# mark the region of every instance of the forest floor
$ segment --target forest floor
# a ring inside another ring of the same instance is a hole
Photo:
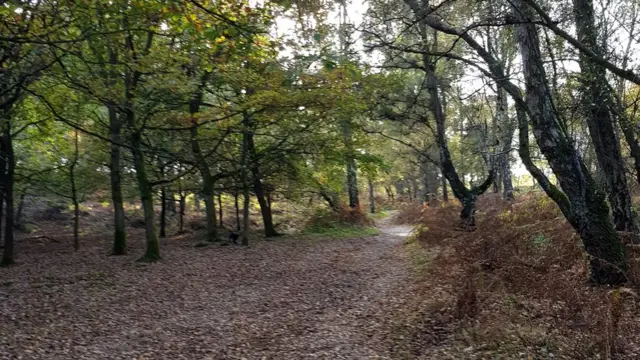
[[[30,244],[30,249],[20,249],[19,265],[0,270],[0,359],[355,359],[394,358],[394,324],[411,288],[411,271],[403,241],[412,228],[405,225],[395,225],[388,218],[378,221],[380,235],[371,238],[329,239],[286,237],[269,242],[257,241],[250,248],[213,246],[194,249],[194,239],[187,236],[164,239],[161,244],[163,259],[155,264],[136,263],[134,259],[142,253],[141,244],[132,244],[131,255],[120,257],[107,257],[108,245],[104,239],[86,245],[77,253],[70,251],[69,244],[50,243]]]

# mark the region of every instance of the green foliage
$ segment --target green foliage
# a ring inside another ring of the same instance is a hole
[[[303,235],[333,239],[355,238],[362,237],[369,237],[378,235],[378,230],[374,227],[340,222],[336,221],[329,222],[324,222],[321,224],[314,224],[306,227],[301,234]]]

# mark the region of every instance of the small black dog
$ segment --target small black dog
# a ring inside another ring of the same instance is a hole
[[[238,244],[237,240],[238,240],[240,236],[239,231],[233,230],[230,231],[229,240],[230,242],[236,245]]]

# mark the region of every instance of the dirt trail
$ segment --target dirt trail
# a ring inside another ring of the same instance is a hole
[[[340,240],[306,240],[284,239],[266,243],[262,241],[250,249],[214,246],[195,250],[191,243],[169,240],[163,245],[164,257],[160,263],[149,265],[135,264],[132,257],[104,257],[105,244],[73,254],[66,249],[52,249],[21,258],[23,264],[9,269],[0,269],[0,359],[348,359],[390,358],[389,327],[409,280],[401,241],[410,231],[410,227],[393,225],[388,218],[379,222],[381,234],[377,237]]]

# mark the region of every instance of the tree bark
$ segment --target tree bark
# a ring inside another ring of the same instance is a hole
[[[74,226],[73,230],[74,240],[74,251],[78,251],[80,246],[79,239],[79,222],[80,214],[78,198],[75,171],[75,167],[77,166],[79,158],[79,134],[77,129],[75,130],[74,145],[74,156],[69,168],[69,175],[71,190],[71,197],[74,209]]]
[[[262,182],[258,156],[255,146],[252,124],[248,115],[245,115],[245,127],[247,130],[248,154],[250,166],[250,170],[252,174],[253,186],[255,195],[259,203],[264,227],[264,233],[267,238],[279,236],[279,234],[275,229],[271,209],[266,199],[265,191]]]
[[[616,112],[615,105],[612,101],[613,93],[609,87],[604,68],[596,64],[584,53],[580,53],[579,61],[581,69],[581,82],[586,120],[600,170],[606,186],[610,205],[616,230],[637,233],[632,210],[631,198],[627,183],[625,165],[622,157],[619,140],[615,127],[616,121],[614,117]],[[578,40],[588,47],[597,55],[602,55],[598,39],[592,0],[573,0],[577,34]]]
[[[238,194],[239,196],[237,189],[235,189],[234,192],[234,200],[235,210],[236,224],[236,228],[239,232],[240,231],[242,227],[241,226],[239,208],[239,203]]]
[[[110,179],[111,191],[114,213],[114,236],[112,252],[113,255],[126,255],[126,240],[125,219],[124,204],[122,192],[121,165],[121,150],[119,145],[122,141],[121,131],[122,127],[121,120],[113,107],[108,107],[110,135],[111,144],[110,145]]]
[[[442,189],[442,197],[444,203],[448,202],[448,191],[447,180],[443,173],[441,177]]]
[[[197,115],[200,109],[205,84],[208,80],[208,73],[205,73],[201,81],[200,87],[190,102],[189,107],[192,125],[190,129],[190,142],[192,151],[202,178],[202,186],[201,193],[204,199],[207,228],[207,241],[212,242],[218,241],[218,234],[214,194],[215,179],[212,173],[211,168],[201,148],[198,138],[198,127],[199,125]]]
[[[436,65],[429,53],[425,52],[422,56],[423,63],[426,80],[426,86],[429,96],[430,108],[436,123],[436,139],[440,152],[440,163],[442,173],[447,179],[452,189],[454,196],[463,204],[463,208],[460,213],[460,218],[462,225],[472,230],[475,225],[475,207],[477,197],[482,194],[490,187],[494,180],[495,176],[495,169],[489,169],[489,174],[485,181],[479,185],[470,189],[466,188],[455,168],[451,156],[447,141],[444,110],[442,106],[436,74]],[[427,33],[426,16],[425,12],[429,8],[419,7],[414,1],[407,1],[414,11],[415,17],[419,19],[420,32],[423,37],[423,45],[426,51],[428,42]]]
[[[626,281],[625,273],[627,265],[623,246],[611,220],[610,214],[605,195],[599,189],[565,132],[555,117],[540,48],[540,44],[536,26],[532,21],[531,8],[522,0],[515,0],[515,13],[520,24],[516,26],[516,35],[522,60],[526,92],[526,103],[534,132],[534,136],[539,147],[557,178],[564,194],[554,187],[538,169],[532,166],[532,173],[552,199],[556,202],[565,216],[580,235],[586,251],[590,256],[590,275],[594,282],[604,284],[618,284]],[[521,132],[526,129],[521,120],[520,128]],[[519,139],[524,140],[522,132]],[[526,156],[522,160],[529,162]]]
[[[503,129],[501,138],[502,146],[500,155],[498,157],[498,172],[502,181],[503,199],[509,201],[514,199],[514,192],[510,167],[510,154],[515,128],[512,121],[508,115],[508,102],[507,95],[504,89],[498,86],[497,99],[497,113],[498,121],[501,125]]]
[[[142,150],[142,143],[141,134],[134,131],[131,138],[132,153],[138,186],[143,209],[145,224],[146,252],[140,260],[153,262],[160,259],[160,254],[158,238],[156,233],[155,224],[155,217],[153,205],[153,190],[147,175],[144,154]]]
[[[369,210],[371,214],[375,213],[376,211],[375,200],[374,185],[372,180],[368,178],[369,194]]]
[[[186,208],[186,195],[187,194],[180,190],[179,194],[180,198],[179,203],[179,232],[182,233],[184,232],[184,219]]]
[[[243,131],[242,152],[241,160],[242,164],[242,169],[241,174],[242,178],[243,198],[244,207],[243,210],[242,246],[249,246],[249,214],[250,216],[249,207],[250,203],[249,198],[249,176],[248,172],[249,162],[249,130],[245,124]]]
[[[359,208],[359,196],[357,178],[357,169],[353,145],[351,123],[347,120],[343,120],[341,123],[345,148],[345,160],[347,175],[347,188],[349,200],[349,208]]]
[[[219,226],[220,228],[224,228],[223,217],[222,198],[222,193],[219,193],[217,197],[218,199],[218,205],[219,217],[218,215],[219,221]]]
[[[20,200],[19,201],[18,206],[14,220],[14,227],[17,229],[21,229],[23,228],[22,224],[22,220],[24,209],[26,195],[27,193],[27,189],[24,189],[20,196]],[[2,209],[0,206],[0,229],[1,227],[1,221],[3,213],[2,214]]]
[[[0,169],[2,172],[2,182],[4,190],[4,200],[6,205],[5,214],[5,239],[3,255],[0,262],[0,266],[7,266],[15,263],[14,256],[14,198],[14,184],[15,160],[11,130],[11,124],[7,117],[2,125],[2,138],[0,148],[0,154],[5,158],[6,164],[6,169]]]
[[[166,216],[167,208],[166,191],[166,187],[162,186],[160,195],[161,203],[160,224],[160,232],[159,237],[161,238],[165,238],[166,236]]]

